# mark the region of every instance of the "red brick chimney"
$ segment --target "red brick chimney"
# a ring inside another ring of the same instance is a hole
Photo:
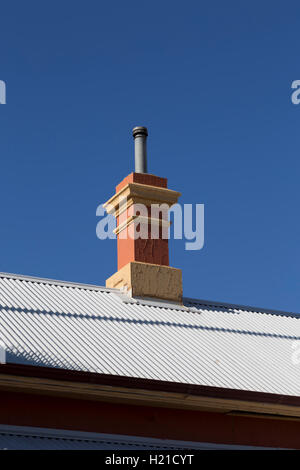
[[[153,175],[147,173],[147,160],[146,141],[148,133],[146,127],[137,127],[132,130],[135,141],[135,172],[130,174],[117,185],[115,194],[104,206],[108,213],[113,213],[118,221],[116,230],[118,250],[118,271],[106,280],[106,286],[120,289],[135,297],[142,297],[157,298],[179,302],[182,300],[182,275],[180,269],[169,267],[169,259],[168,240],[166,236],[168,223],[168,208],[177,202],[180,193],[167,188],[167,179]],[[155,212],[153,208],[164,203],[163,210]],[[136,237],[137,232],[144,235]]]

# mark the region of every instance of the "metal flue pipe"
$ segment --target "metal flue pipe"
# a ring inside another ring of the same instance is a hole
[[[135,173],[147,173],[147,140],[148,132],[146,127],[139,126],[134,128],[132,132],[133,134],[135,146]]]

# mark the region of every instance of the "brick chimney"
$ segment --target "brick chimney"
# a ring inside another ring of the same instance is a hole
[[[134,127],[133,134],[135,145],[135,172],[131,173],[117,185],[116,192],[104,205],[108,213],[114,214],[117,222],[116,230],[118,251],[118,271],[106,280],[106,286],[121,289],[131,296],[136,297],[156,298],[181,303],[182,299],[182,275],[181,270],[169,266],[169,257],[168,240],[166,236],[168,225],[168,209],[177,202],[180,193],[167,188],[167,179],[147,173],[147,151],[146,144],[148,133],[146,127]],[[152,208],[162,204],[163,210],[156,212]],[[137,237],[137,232],[143,235]]]

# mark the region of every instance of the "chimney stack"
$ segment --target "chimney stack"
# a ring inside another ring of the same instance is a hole
[[[116,188],[116,193],[104,205],[108,213],[112,213],[116,217],[117,225],[115,232],[117,236],[118,256],[118,271],[106,280],[106,286],[120,289],[132,297],[143,297],[174,301],[178,303],[182,303],[182,275],[181,270],[169,266],[169,260],[168,239],[164,235],[169,224],[168,219],[168,209],[177,202],[180,193],[167,188],[167,179],[147,173],[147,160],[146,141],[148,134],[147,127],[134,127],[133,132],[135,143],[135,172],[128,175]],[[158,215],[153,215],[153,205],[164,205]],[[152,237],[152,226],[156,228],[156,237]],[[132,236],[137,233],[143,233],[143,236]]]

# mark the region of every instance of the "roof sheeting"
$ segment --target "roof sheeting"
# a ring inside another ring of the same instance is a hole
[[[119,294],[117,290],[1,274],[0,279],[0,342],[5,344],[7,362],[86,371],[168,381],[300,396],[300,365],[294,364],[292,358],[296,345],[300,350],[300,318],[296,315],[263,311],[242,307],[188,300],[182,308],[169,303],[130,300]]]
[[[243,449],[262,449],[262,447],[231,445],[185,441],[121,435],[115,435],[74,431],[28,427],[21,427],[6,425],[0,425],[0,450],[157,450],[170,450],[195,449],[199,450],[232,449],[236,450]]]

